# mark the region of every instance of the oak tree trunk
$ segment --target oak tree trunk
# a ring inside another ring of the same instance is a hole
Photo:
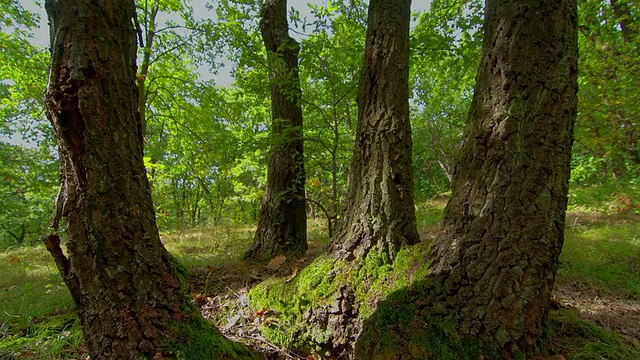
[[[478,71],[476,89],[452,185],[452,195],[445,210],[440,232],[433,246],[432,274],[442,284],[441,291],[427,296],[432,304],[443,312],[442,316],[457,318],[457,333],[462,337],[479,337],[490,340],[506,353],[533,349],[542,332],[548,310],[560,253],[563,245],[574,124],[577,112],[577,6],[575,0],[488,0],[485,10],[485,36],[482,62]]]
[[[439,327],[446,335],[440,340],[473,344],[482,358],[510,358],[532,351],[541,335],[548,310],[563,239],[572,143],[577,101],[577,13],[576,0],[487,0],[485,11],[483,58],[476,78],[476,89],[452,182],[452,195],[445,210],[439,234],[433,245],[430,277],[426,283],[408,290],[404,299],[410,319],[420,317],[400,331],[392,329],[393,322],[386,328],[373,321],[368,325],[366,339],[357,348],[360,359],[382,358],[415,359],[439,358],[437,350],[413,351],[398,357],[384,356],[379,340],[392,335],[379,329],[385,328],[409,343],[428,327]],[[379,307],[380,318],[393,309],[393,305]],[[464,358],[465,353],[460,352],[455,357]]]
[[[286,0],[265,0],[262,10],[261,29],[270,67],[272,112],[271,137],[272,142],[269,157],[267,183],[265,194],[258,219],[258,224],[254,240],[246,255],[251,260],[264,261],[281,254],[295,256],[303,256],[307,249],[305,183],[305,175],[303,159],[303,148],[301,94],[298,67],[299,44],[288,33]]]
[[[410,0],[372,0],[369,5],[368,24],[364,62],[358,89],[358,103],[359,111],[354,152],[351,164],[349,188],[345,207],[336,237],[332,244],[332,250],[338,258],[345,260],[364,258],[369,251],[376,247],[391,262],[402,245],[418,243],[413,193],[412,164],[412,143],[408,101]]]
[[[90,0],[47,0],[45,5],[50,20],[51,62],[45,101],[46,111],[54,129],[61,161],[61,190],[57,200],[53,226],[58,231],[61,218],[65,218],[68,238],[65,255],[58,235],[52,234],[45,240],[48,250],[52,254],[76,305],[83,331],[92,359],[139,359],[174,355],[173,345],[190,343],[194,338],[177,330],[181,325],[203,321],[191,307],[169,254],[160,242],[148,181],[143,163],[143,144],[141,124],[137,106],[136,73],[136,44],[132,19],[136,14],[133,0],[94,1]],[[221,335],[211,328],[212,338],[223,339]]]

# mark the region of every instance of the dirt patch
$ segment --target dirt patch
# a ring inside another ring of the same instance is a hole
[[[594,322],[609,331],[613,331],[617,332],[632,343],[636,348],[640,349],[640,303],[632,301],[619,299],[609,296],[598,295],[595,291],[568,286],[558,286],[553,293],[554,300],[559,306],[573,310],[582,318]]]
[[[566,224],[572,227],[574,227],[586,224],[616,224],[632,222],[640,222],[640,215],[629,213],[615,213],[608,215],[596,212],[568,211],[566,217]]]

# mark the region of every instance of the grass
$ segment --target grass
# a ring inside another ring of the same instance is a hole
[[[26,328],[34,322],[53,312],[69,312],[73,307],[72,299],[60,276],[53,260],[43,246],[25,247],[10,250],[0,253],[0,298],[0,334]]]
[[[51,257],[43,246],[15,248],[0,254],[0,325],[0,358],[59,359],[70,355],[74,356],[83,351],[79,323],[72,312],[73,306],[72,300]]]
[[[558,282],[569,285],[591,289],[600,295],[640,301],[640,220],[632,221],[627,219],[622,222],[614,220],[609,220],[571,226],[566,230],[566,237],[558,273]]]
[[[640,217],[635,212],[638,191],[634,188],[622,191],[620,195],[604,190],[574,189],[571,197],[564,245],[557,277],[557,301],[561,308],[550,313],[549,346],[553,353],[563,354],[567,359],[640,359],[640,330],[633,323],[640,312]],[[83,357],[86,351],[82,343],[79,323],[72,311],[72,301],[51,258],[43,246],[10,249],[0,253],[0,352],[1,359],[75,359]],[[227,269],[242,266],[242,254],[252,240],[254,228],[249,227],[216,227],[176,231],[163,234],[162,239],[168,249],[187,267],[204,267],[219,268],[221,273]],[[446,201],[442,199],[417,204],[417,212],[420,233],[425,238],[433,237]],[[310,221],[309,239],[317,254],[328,242],[323,221]]]

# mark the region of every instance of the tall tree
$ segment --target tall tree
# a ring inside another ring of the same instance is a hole
[[[410,0],[395,1],[389,0],[372,0],[369,5],[368,22],[364,59],[358,90],[358,121],[354,151],[351,165],[349,189],[342,220],[331,248],[337,257],[346,260],[365,257],[368,252],[376,247],[390,262],[402,245],[418,243],[419,237],[417,231],[413,195],[412,164],[412,142],[409,115],[409,36]]]
[[[66,218],[68,258],[62,251],[59,235],[51,234],[45,241],[74,299],[91,356],[95,359],[132,359],[173,356],[180,351],[188,358],[192,351],[206,350],[203,333],[210,335],[205,341],[209,347],[202,357],[219,358],[225,354],[239,359],[242,355],[220,345],[224,338],[214,328],[208,326],[190,306],[173,260],[160,241],[148,182],[143,163],[142,128],[137,106],[136,73],[136,46],[133,19],[135,12],[133,0],[116,0],[108,2],[97,2],[90,0],[47,0],[45,5],[50,20],[51,58],[48,86],[45,97],[46,112],[53,126],[58,145],[61,164],[61,191],[57,201],[53,227],[58,230],[61,218]]]
[[[260,25],[270,67],[272,114],[271,135],[272,141],[268,166],[267,185],[258,220],[258,224],[254,240],[246,256],[254,260],[267,260],[278,254],[301,256],[305,254],[307,247],[306,218],[305,177],[303,158],[303,151],[301,94],[298,65],[299,44],[289,36],[288,31],[286,0],[264,0]]]
[[[378,322],[393,305],[392,301],[378,308],[378,317],[372,319],[358,348],[358,357],[367,359],[383,358],[383,344],[378,339],[388,338],[400,328],[402,345],[415,344],[426,328],[438,328],[444,335],[441,343],[463,342],[463,349],[477,351],[486,358],[508,358],[533,350],[542,333],[548,310],[563,239],[572,143],[577,101],[577,12],[575,0],[488,0],[485,9],[483,56],[477,75],[475,93],[453,178],[451,199],[446,207],[439,234],[432,247],[431,273],[426,283],[408,290],[402,302],[407,305],[408,323],[398,324],[399,315],[387,323]],[[434,358],[435,350],[416,350],[401,358]],[[458,358],[471,355],[460,351]],[[417,323],[423,331],[415,331]]]

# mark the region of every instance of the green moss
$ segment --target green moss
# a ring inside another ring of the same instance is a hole
[[[444,322],[432,323],[426,323],[423,316],[415,316],[420,314],[416,303],[419,299],[419,293],[406,288],[395,292],[384,300],[370,318],[365,321],[363,331],[356,345],[356,358],[363,359],[415,359],[425,360],[432,359],[445,360],[462,359],[476,360],[480,358],[495,359],[502,358],[497,349],[486,343],[479,342],[474,338],[459,338],[455,333],[455,327],[448,326],[447,318]],[[398,349],[405,351],[399,356]]]
[[[303,319],[308,316],[312,304],[316,307],[330,304],[333,296],[339,287],[335,274],[333,260],[327,257],[320,257],[304,269],[293,279],[289,282],[284,279],[269,279],[253,288],[248,295],[248,300],[255,309],[269,309],[275,311],[279,323],[263,327],[262,333],[269,341],[284,347],[294,345],[299,348],[311,350],[315,347],[314,343],[327,342],[328,334],[318,329],[308,327]]]
[[[375,248],[371,250],[363,261],[358,263],[350,263],[334,260],[326,255],[321,256],[303,270],[290,283],[283,279],[270,279],[253,288],[248,295],[248,300],[255,309],[273,309],[280,323],[261,330],[267,340],[283,347],[293,347],[309,351],[316,350],[329,341],[332,333],[324,329],[309,325],[309,318],[314,310],[331,306],[343,286],[347,286],[354,294],[356,303],[359,307],[359,319],[365,319],[372,314],[378,301],[394,291],[407,286],[414,280],[423,278],[427,273],[427,265],[424,261],[429,248],[427,244],[423,243],[400,250],[393,264],[387,264],[384,256]]]
[[[213,326],[202,319],[199,319],[188,322],[180,322],[175,324],[173,330],[179,337],[179,339],[172,347],[175,351],[177,359],[188,360],[215,359],[233,359],[242,360],[261,359],[256,353],[244,345],[233,342],[227,339]]]

